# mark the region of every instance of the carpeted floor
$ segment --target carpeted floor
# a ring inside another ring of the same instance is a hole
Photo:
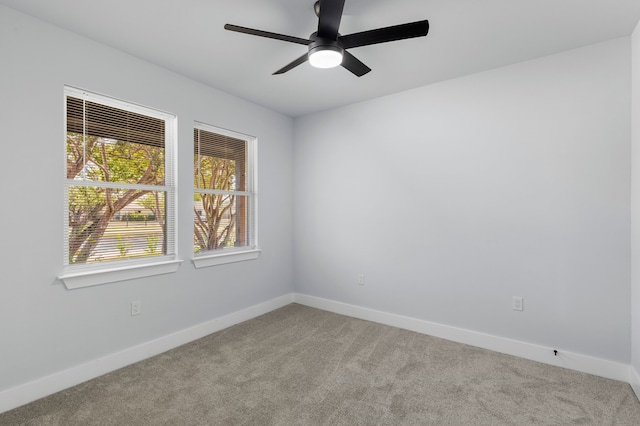
[[[0,425],[424,425],[640,425],[640,404],[628,384],[529,361],[386,326],[293,304],[152,358],[0,415]]]

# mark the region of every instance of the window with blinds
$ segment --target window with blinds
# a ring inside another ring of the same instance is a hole
[[[170,114],[72,88],[65,87],[66,113],[66,175],[64,188],[65,204],[65,234],[64,247],[66,267],[85,267],[148,262],[175,255],[175,178],[174,174],[175,116]]]
[[[197,256],[218,254],[228,252],[255,249],[257,243],[256,239],[255,160],[255,138],[196,122],[194,129],[194,251]]]

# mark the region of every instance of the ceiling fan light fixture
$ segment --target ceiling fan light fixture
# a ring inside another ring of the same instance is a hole
[[[345,35],[341,35],[339,31],[341,21],[346,0],[317,0],[314,4],[314,11],[318,18],[317,31],[311,34],[308,39],[286,35],[229,24],[225,24],[224,28],[228,30],[307,46],[307,52],[272,74],[279,75],[285,73],[302,64],[309,61],[313,67],[322,68],[332,68],[340,65],[357,77],[361,77],[372,70],[350,53],[348,49],[418,37],[426,36],[429,29],[429,22],[425,20],[381,28]]]
[[[332,68],[341,65],[343,58],[343,49],[337,46],[325,45],[313,48],[309,51],[308,58],[311,65],[317,68]]]

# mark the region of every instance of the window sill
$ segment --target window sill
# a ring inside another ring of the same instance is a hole
[[[260,249],[254,249],[252,250],[242,251],[218,254],[206,255],[193,258],[192,261],[196,269],[231,263],[237,262],[257,259],[261,251]]]
[[[168,260],[154,263],[142,264],[98,270],[94,270],[80,271],[64,274],[58,278],[63,281],[68,290],[105,284],[115,282],[140,278],[176,272],[183,260]]]

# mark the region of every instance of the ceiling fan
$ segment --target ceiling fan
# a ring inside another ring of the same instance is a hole
[[[345,0],[319,0],[314,3],[314,10],[318,18],[318,30],[310,35],[309,39],[285,35],[228,24],[223,27],[227,30],[289,42],[308,46],[308,52],[272,74],[282,74],[309,60],[311,65],[318,68],[329,68],[341,65],[360,78],[372,70],[345,49],[353,48],[428,35],[429,23],[425,20],[382,28],[341,36],[339,31]]]

